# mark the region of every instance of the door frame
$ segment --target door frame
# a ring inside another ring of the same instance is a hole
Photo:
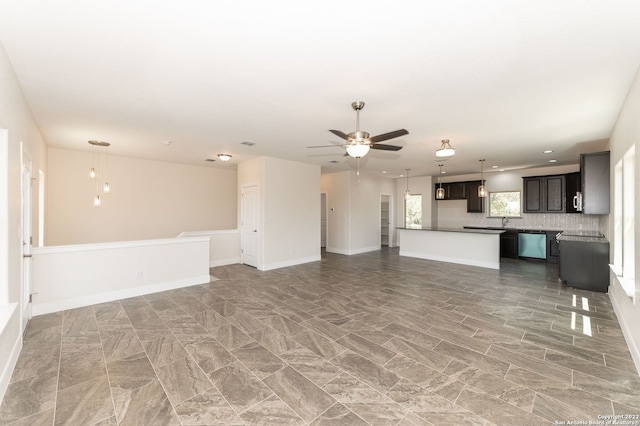
[[[325,206],[324,206],[325,228],[325,247],[324,245],[325,251],[329,244],[329,217],[328,212],[329,214],[328,201],[328,194],[325,192],[321,192],[321,200],[324,195]],[[322,224],[322,217],[321,219],[321,226]],[[322,207],[322,203],[321,201],[321,205]]]
[[[393,194],[389,193],[381,192],[380,195],[378,207],[378,212],[379,222],[381,222],[381,208],[382,200],[384,196],[389,196],[389,218],[388,229],[389,241],[388,248],[395,247],[395,230],[393,225],[394,223],[394,203]],[[382,248],[382,240],[380,234],[379,239],[379,243]]]
[[[261,201],[260,184],[256,182],[254,183],[246,183],[241,185],[240,195],[241,199],[240,204],[240,262],[244,265],[244,245],[245,241],[244,237],[245,232],[244,225],[244,211],[245,207],[244,200],[244,195],[246,188],[255,187],[257,194],[257,208],[256,228],[257,232],[255,252],[256,254],[256,263],[255,267],[260,270],[262,266],[262,233],[261,210],[260,205]]]
[[[21,248],[21,280],[20,303],[21,333],[25,332],[29,321],[32,315],[31,291],[32,265],[31,258],[33,219],[33,164],[29,155],[25,152],[23,142],[20,143],[21,163],[21,239],[22,243]]]

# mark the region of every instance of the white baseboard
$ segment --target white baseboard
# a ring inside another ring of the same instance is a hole
[[[309,257],[289,260],[282,262],[277,262],[269,264],[263,265],[263,267],[258,269],[262,270],[260,271],[265,271],[287,267],[307,263],[313,262],[322,260],[320,255],[316,255]]]
[[[240,257],[233,257],[235,258],[231,258],[216,260],[211,260],[209,264],[209,267],[225,266],[226,265],[237,264],[241,263],[241,261]]]
[[[327,252],[345,255],[353,255],[365,253],[373,251],[377,251],[381,249],[381,247],[379,246],[370,246],[372,247],[368,247],[352,250],[345,250],[331,247],[327,247],[326,250]]]
[[[22,348],[22,334],[19,330],[15,330],[15,339],[5,363],[2,367],[2,372],[0,375],[0,401],[2,401],[11,381],[11,377],[18,361],[18,357]],[[3,324],[0,324],[0,333],[8,333],[2,340],[4,341],[7,335],[11,335],[11,320],[14,315],[19,315],[16,302],[12,306],[6,306],[7,310],[2,315]],[[5,344],[11,342],[2,342]]]
[[[32,309],[33,316],[36,316],[85,306],[133,297],[174,289],[196,285],[203,284],[210,282],[210,275],[204,275],[195,277],[158,283],[110,292],[101,293],[93,295],[58,301],[39,304],[33,304]]]

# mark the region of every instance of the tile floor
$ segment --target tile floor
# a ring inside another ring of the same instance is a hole
[[[0,424],[23,425],[445,425],[477,424],[534,425],[568,421],[597,421],[603,416],[640,414],[640,381],[606,295],[570,289],[558,282],[556,265],[505,260],[501,271],[398,257],[396,248],[349,257],[325,253],[321,261],[264,273],[240,264],[211,269],[218,280],[207,284],[35,317],[28,327],[25,344],[0,410]]]

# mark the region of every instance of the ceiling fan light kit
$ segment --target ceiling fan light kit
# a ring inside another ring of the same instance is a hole
[[[342,145],[346,150],[348,155],[354,158],[362,158],[368,153],[370,149],[374,149],[390,151],[397,151],[403,148],[401,146],[382,144],[380,142],[409,134],[408,130],[402,129],[370,137],[370,133],[360,130],[359,125],[359,113],[364,107],[365,103],[361,101],[351,103],[352,108],[356,111],[356,130],[347,134],[339,130],[328,130],[333,134],[347,141],[347,145]],[[307,148],[335,147],[337,145],[324,145],[322,146],[311,146]]]
[[[451,147],[449,139],[443,139],[441,142],[441,146],[436,152],[436,156],[439,157],[447,157],[455,155],[455,148]]]
[[[232,157],[231,155],[227,154],[218,154],[217,156],[220,160],[224,162],[229,161]]]
[[[349,155],[350,156],[357,159],[365,156],[369,152],[370,148],[369,144],[363,143],[359,143],[357,142],[346,146],[346,150]]]

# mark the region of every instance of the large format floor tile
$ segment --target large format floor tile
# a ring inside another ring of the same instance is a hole
[[[598,422],[598,416],[640,414],[640,380],[607,295],[568,288],[557,280],[557,265],[503,259],[500,271],[399,257],[397,249],[350,256],[323,253],[322,261],[266,272],[238,264],[210,269],[215,278],[209,283],[34,317],[25,334],[25,343],[0,409],[0,425],[225,425],[468,425],[557,424],[564,422]]]

